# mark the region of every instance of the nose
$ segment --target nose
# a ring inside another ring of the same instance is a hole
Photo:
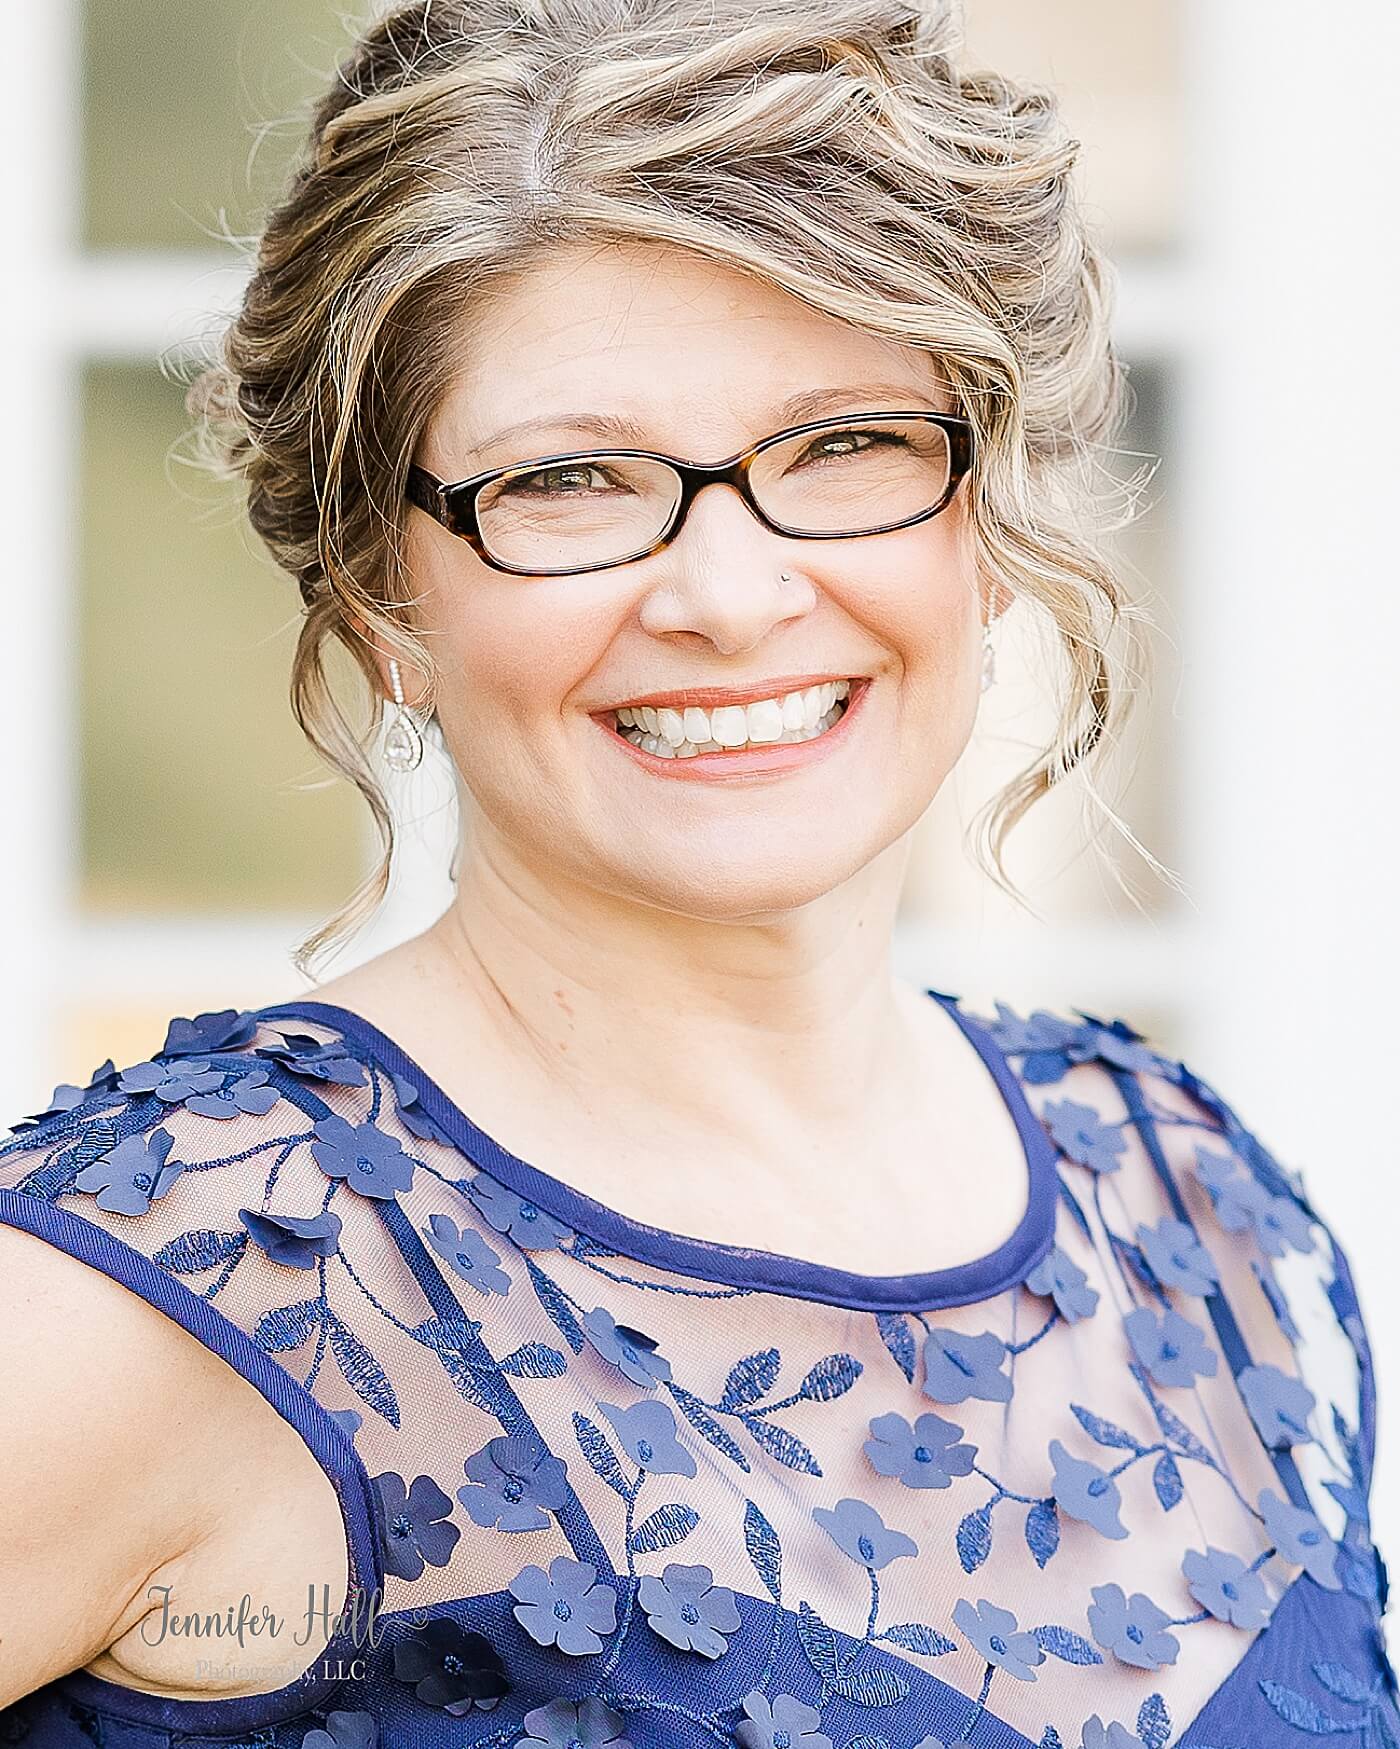
[[[759,644],[776,626],[811,612],[817,593],[791,554],[792,543],[766,529],[733,486],[718,481],[701,489],[692,502],[685,522],[654,561],[654,582],[640,606],[643,628],[658,636],[690,633],[701,637],[723,653],[737,653]]]

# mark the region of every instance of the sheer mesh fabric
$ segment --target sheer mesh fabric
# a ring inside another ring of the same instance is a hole
[[[1304,1585],[1378,1625],[1385,1578],[1366,1529],[1374,1434],[1373,1378],[1346,1262],[1302,1190],[1209,1087],[1117,1024],[1057,1016],[962,1018],[1014,1068],[1020,1120],[1052,1160],[1053,1190],[1014,1281],[986,1294],[978,1263],[947,1273],[938,1299],[851,1305],[813,1268],[813,1292],[775,1291],[760,1254],[715,1247],[722,1271],[698,1275],[693,1247],[665,1266],[666,1234],[628,1250],[626,1221],[492,1149],[428,1078],[369,1025],[314,1003],[173,1022],[166,1048],[123,1088],[111,1066],[0,1147],[0,1216],[61,1242],[76,1229],[108,1236],[87,1259],[120,1274],[131,1252],[155,1267],[127,1283],[150,1298],[156,1271],[206,1339],[268,1394],[267,1369],[283,1376],[345,1508],[354,1597],[382,1588],[379,1644],[353,1647],[364,1667],[337,1685],[314,1663],[303,1691],[205,1706],[204,1728],[278,1721],[293,1742],[340,1714],[326,1749],[378,1743],[740,1744],[749,1749],[913,1749],[916,1744],[1195,1744],[1190,1725],[1230,1683],[1288,1593]],[[1264,1678],[1375,1733],[1398,1729],[1377,1630],[1361,1669],[1352,1641],[1333,1660],[1371,1701],[1328,1696],[1305,1667]],[[53,1688],[121,1715],[122,1690],[77,1676]],[[1271,1706],[1280,1744],[1313,1735],[1251,1677],[1249,1703]],[[152,1702],[146,1724],[189,1727],[194,1717]]]

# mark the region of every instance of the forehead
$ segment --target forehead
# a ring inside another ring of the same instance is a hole
[[[504,462],[574,441],[601,443],[601,434],[579,423],[579,415],[606,415],[632,427],[613,439],[699,456],[724,454],[787,424],[832,412],[910,405],[951,410],[952,400],[929,353],[855,329],[765,282],[678,248],[611,244],[572,247],[492,294],[473,313],[463,335],[460,365],[435,417],[431,446],[438,459],[458,470]],[[788,417],[782,411],[797,396],[812,404]],[[857,390],[854,403],[836,404],[841,390]]]

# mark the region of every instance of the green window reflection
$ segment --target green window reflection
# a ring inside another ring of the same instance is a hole
[[[287,703],[287,680],[299,622],[299,596],[259,546],[240,513],[234,487],[214,482],[171,454],[187,430],[182,387],[152,366],[94,361],[83,373],[78,548],[82,902],[90,911],[320,914],[341,901],[368,869],[369,816],[354,789],[328,772],[301,735]]]

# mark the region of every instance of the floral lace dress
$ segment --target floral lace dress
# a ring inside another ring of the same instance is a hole
[[[500,1148],[380,1031],[345,1009],[309,1000],[174,1020],[155,1058],[66,1087],[0,1146],[0,1215],[117,1279],[226,1360],[297,1429],[338,1492],[351,1570],[333,1641],[295,1683],[266,1694],[192,1702],[136,1691],[77,1669],[0,1711],[0,1743],[36,1749],[155,1749],[207,1740],[293,1749],[709,1749],[1133,1749],[1294,1749],[1331,1735],[1363,1749],[1400,1749],[1395,1679],[1382,1646],[1385,1569],[1367,1531],[1376,1424],[1372,1365],[1347,1263],[1302,1190],[1206,1084],[1120,1023],[1050,1015],[976,1017],[932,990],[965,1032],[1017,1120],[1030,1190],[1021,1226],[991,1255],[935,1273],[873,1277],[664,1232],[602,1206]]]

